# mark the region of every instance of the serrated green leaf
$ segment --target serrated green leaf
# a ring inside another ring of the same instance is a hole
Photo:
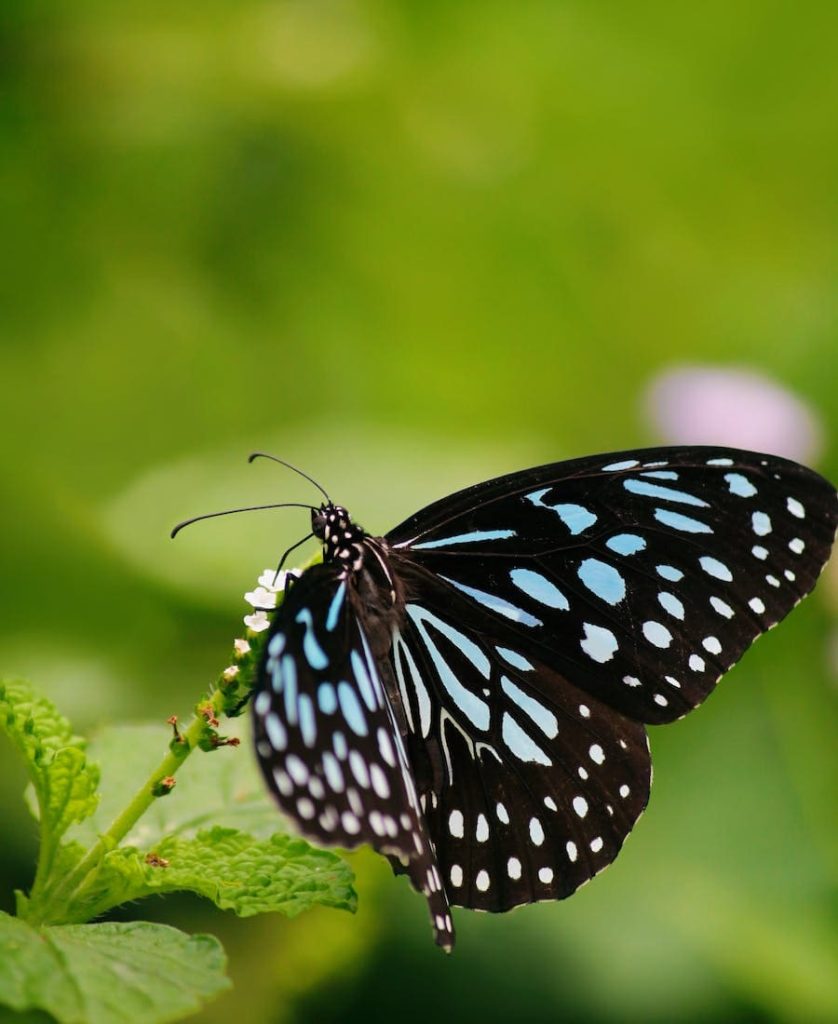
[[[221,730],[223,734],[242,738],[240,747],[223,747],[208,754],[197,750],[178,774],[176,785],[170,794],[154,803],[124,840],[125,845],[151,851],[165,836],[191,837],[199,831],[217,825],[238,829],[263,839],[286,827],[284,820],[267,794],[250,747],[249,722],[244,718],[222,723]],[[158,724],[119,725],[105,728],[90,739],[89,754],[101,766],[102,778],[99,806],[89,818],[71,829],[68,837],[88,846],[108,828],[140,781],[146,778],[166,753],[171,736],[171,729],[162,722]]]
[[[94,812],[98,799],[99,769],[86,759],[86,741],[72,733],[70,724],[47,699],[36,694],[27,682],[15,680],[0,683],[0,725],[24,760],[36,796],[41,826],[41,870],[49,867],[60,838],[72,824],[82,821]]]
[[[355,910],[352,869],[334,853],[313,848],[303,840],[278,831],[286,825],[265,790],[249,746],[248,723],[236,720],[223,732],[247,737],[239,747],[225,747],[208,754],[197,751],[179,774],[172,793],[156,801],[118,848],[105,855],[101,868],[74,900],[72,920],[87,919],[111,907],[151,894],[189,889],[242,916],[275,911],[291,917],[314,905]],[[90,750],[101,762],[103,776],[101,802],[92,817],[74,827],[67,837],[89,846],[109,825],[124,804],[125,797],[164,755],[170,734],[164,724],[109,727],[91,741]],[[168,862],[168,867],[154,866],[154,856]]]
[[[97,882],[97,891],[90,889],[86,895],[92,900],[107,900],[109,893],[119,893],[119,902],[152,894],[188,890],[212,900],[218,907],[245,917],[268,912],[279,912],[290,918],[316,905],[355,911],[357,900],[352,886],[353,874],[348,864],[332,852],[315,849],[302,839],[281,834],[265,839],[258,839],[236,830],[218,827],[199,833],[192,839],[172,837],[163,840],[151,854],[133,849],[122,848],[107,855]]]
[[[18,1011],[42,1009],[64,1024],[164,1024],[190,1014],[229,987],[224,950],[214,937],[206,935],[190,936],[168,926],[143,922],[57,926],[35,929],[24,922],[0,913],[0,1002]]]

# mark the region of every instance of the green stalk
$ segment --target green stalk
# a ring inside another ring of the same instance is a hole
[[[76,867],[52,891],[39,889],[37,878],[30,897],[27,918],[32,924],[62,923],[72,916],[72,904],[98,869],[103,858],[109,851],[115,849],[154,802],[168,791],[160,789],[163,780],[174,776],[185,761],[196,748],[209,729],[208,720],[204,715],[196,713],[186,730],[181,733],[181,742],[173,745],[170,751],[149,775],[126,806],[90,848]],[[210,698],[200,706],[217,715],[222,711],[223,693],[217,689]],[[42,913],[40,907],[48,908],[48,921]]]

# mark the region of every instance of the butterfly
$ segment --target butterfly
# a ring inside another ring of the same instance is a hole
[[[619,452],[544,465],[481,483],[434,502],[382,536],[371,536],[331,499],[311,509],[311,534],[322,543],[323,559],[290,585],[269,626],[252,703],[256,754],[267,785],[284,813],[311,841],[351,849],[368,842],[427,899],[436,943],[449,951],[455,942],[450,906],[497,912],[536,901],[565,899],[612,862],[648,802],[652,767],[645,725],[674,722],[698,706],[756,638],[775,625],[812,589],[828,558],[836,528],[836,490],[816,472],[778,457],[725,448],[675,447]]]

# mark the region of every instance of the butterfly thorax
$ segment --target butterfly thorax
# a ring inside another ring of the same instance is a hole
[[[404,609],[404,600],[401,586],[390,567],[387,542],[382,538],[371,537],[361,526],[353,522],[346,508],[329,503],[312,512],[312,532],[323,544],[324,563],[338,563],[350,585],[355,603],[362,609],[365,626],[375,658],[383,658],[389,650],[393,628],[400,624]]]

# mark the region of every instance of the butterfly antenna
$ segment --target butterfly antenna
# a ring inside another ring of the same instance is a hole
[[[177,524],[171,531],[170,536],[172,539],[185,527],[199,521],[249,511],[294,507],[307,509],[311,511],[317,511],[314,507],[310,505],[301,503],[279,503],[244,507],[200,515],[188,519]]]
[[[310,476],[295,466],[271,454],[264,452],[258,451],[251,454],[248,458],[248,463],[252,463],[255,459],[260,457],[269,459],[285,467],[290,469],[310,482],[323,494],[329,504],[332,504],[331,499],[323,487],[315,480]]]

